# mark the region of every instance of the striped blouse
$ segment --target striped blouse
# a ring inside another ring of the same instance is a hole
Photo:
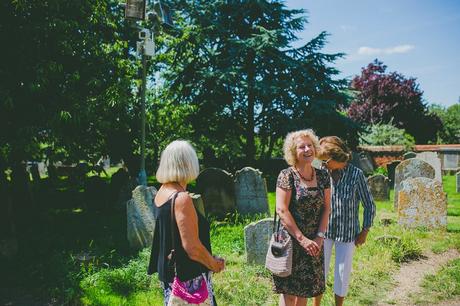
[[[374,202],[362,170],[350,164],[340,171],[341,176],[336,184],[331,177],[331,213],[329,217],[328,229],[325,235],[327,238],[342,242],[353,242],[361,231],[359,219],[359,201],[363,203],[364,210],[363,215],[363,229],[370,228],[372,225],[376,210]]]

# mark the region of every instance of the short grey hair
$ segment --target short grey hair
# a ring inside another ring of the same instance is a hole
[[[311,140],[315,149],[315,153],[318,154],[320,147],[318,138],[315,133],[312,129],[305,129],[288,133],[285,139],[283,147],[284,158],[289,165],[292,166],[296,165],[297,161],[296,148],[296,141],[298,138],[305,137]]]
[[[192,145],[188,141],[182,140],[177,140],[172,142],[165,148],[161,154],[160,163],[156,175],[157,181],[161,183],[182,182],[188,183],[189,182],[195,180],[199,173],[199,164],[196,152]]]

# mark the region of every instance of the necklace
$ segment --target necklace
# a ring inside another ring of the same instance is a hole
[[[309,182],[313,180],[315,176],[315,172],[313,168],[314,167],[311,167],[312,171],[311,175],[309,179],[303,176],[297,167],[295,167],[296,170],[301,178],[305,181]]]

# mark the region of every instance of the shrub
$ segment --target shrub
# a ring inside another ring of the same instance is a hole
[[[420,258],[422,255],[422,248],[415,239],[411,236],[403,236],[400,240],[394,242],[391,248],[392,260],[398,263],[411,261]]]

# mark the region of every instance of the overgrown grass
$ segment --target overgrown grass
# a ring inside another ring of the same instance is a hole
[[[423,289],[422,293],[417,296],[414,301],[417,305],[430,305],[446,300],[460,296],[460,257],[451,261],[436,273],[425,277],[421,285]]]
[[[19,264],[10,268],[21,275],[30,275],[30,288],[39,280],[43,280],[36,287],[59,300],[61,304],[110,305],[162,305],[162,292],[157,277],[148,278],[146,274],[147,261],[150,251],[146,249],[138,254],[133,254],[124,249],[126,221],[121,213],[94,215],[74,209],[53,209],[40,222],[46,228],[34,244],[30,245],[31,250],[40,243],[40,253],[24,257],[23,261],[30,261],[36,263],[28,268],[22,268]],[[431,250],[436,253],[442,253],[451,248],[460,249],[460,194],[455,193],[455,176],[444,177],[444,187],[448,195],[448,224],[447,231],[403,230],[396,223],[396,216],[393,209],[393,191],[389,201],[377,202],[377,215],[365,245],[356,249],[355,253],[349,293],[346,304],[351,305],[369,305],[383,299],[392,286],[392,275],[402,262],[414,260],[427,250]],[[224,272],[214,275],[214,285],[219,305],[276,305],[279,297],[272,292],[270,275],[263,267],[246,264],[244,245],[244,226],[265,216],[246,217],[234,215],[221,222],[213,221],[211,225],[211,236],[213,252],[226,258],[227,267]],[[333,264],[331,264],[327,290],[323,299],[323,305],[333,305],[332,281],[333,277]],[[446,280],[438,275],[428,280],[427,292],[437,292]],[[97,256],[95,261],[83,264],[76,259],[76,254],[83,251]],[[271,191],[268,196],[271,215],[275,206],[275,193]],[[446,296],[459,296],[458,290],[448,286]],[[442,274],[449,274],[451,270],[459,271],[458,262],[453,267],[443,270]],[[392,224],[385,226],[381,223],[383,218],[393,220]],[[386,235],[400,237],[394,240],[378,238]],[[458,282],[458,273],[448,278]],[[28,278],[24,277],[22,281],[26,282]],[[72,201],[78,202],[78,197]]]

